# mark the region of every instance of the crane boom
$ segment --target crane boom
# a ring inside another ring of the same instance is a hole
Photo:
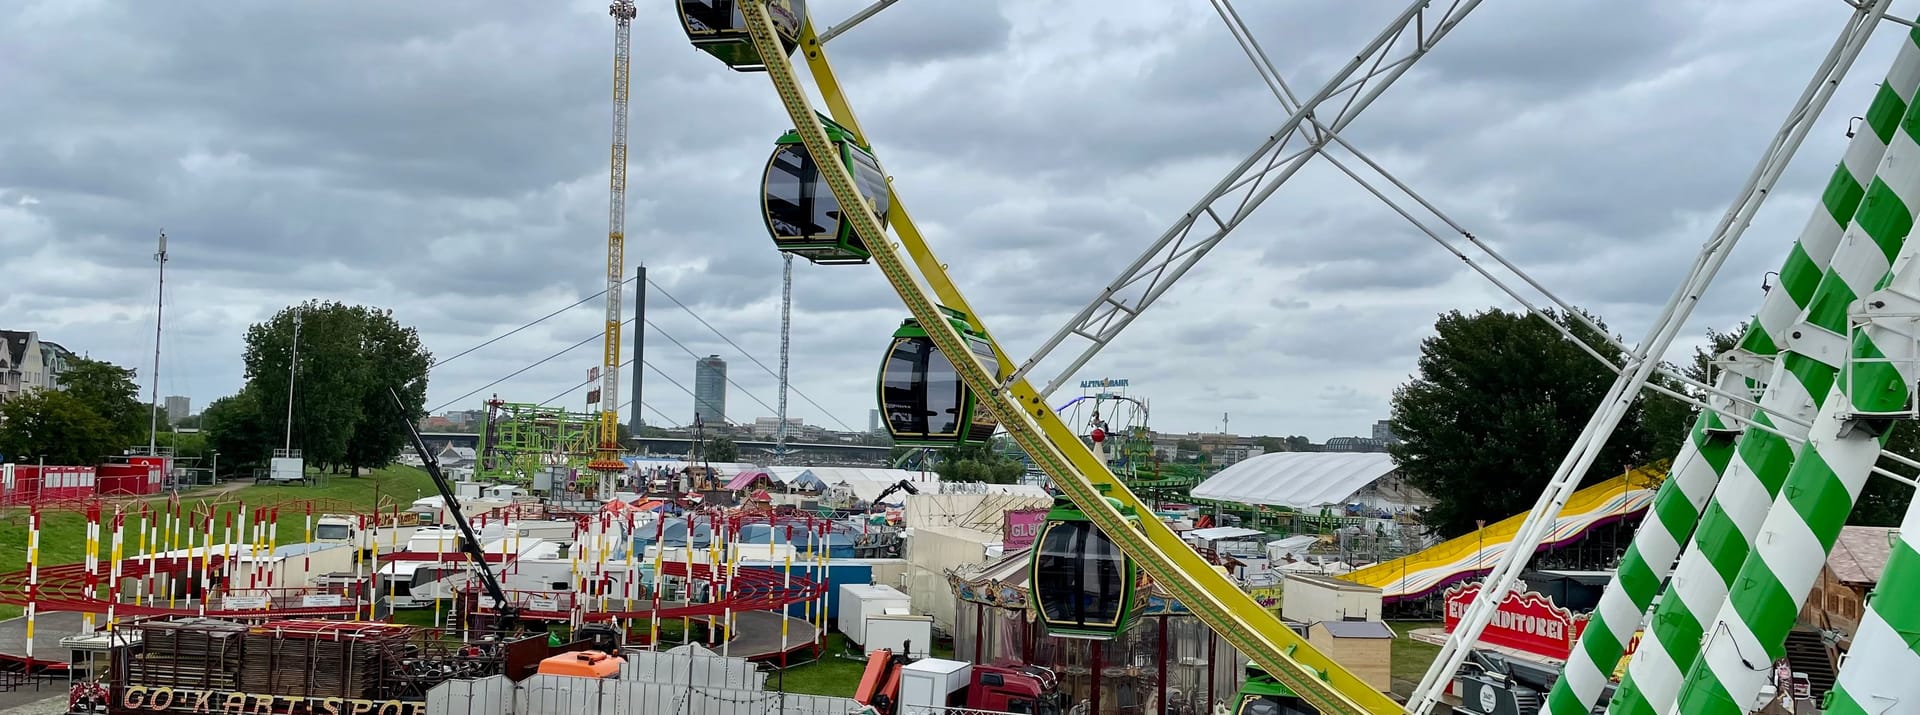
[[[610,156],[609,215],[606,264],[607,286],[603,360],[600,370],[599,406],[601,411],[597,453],[587,467],[603,473],[624,471],[626,465],[617,458],[620,448],[618,437],[619,375],[621,364],[622,289],[624,274],[624,223],[630,78],[631,24],[637,13],[633,0],[615,0],[608,8],[616,23],[613,86],[612,132]]]

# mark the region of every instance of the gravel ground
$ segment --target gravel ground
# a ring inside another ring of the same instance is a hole
[[[44,687],[37,691],[32,689],[0,693],[0,715],[61,715],[67,711],[67,696],[62,687]]]

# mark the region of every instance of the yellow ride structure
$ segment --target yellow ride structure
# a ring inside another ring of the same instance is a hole
[[[1014,365],[996,344],[994,365],[960,358],[953,361],[963,381],[1059,488],[1152,577],[1254,663],[1321,712],[1330,714],[1401,713],[1405,709],[1311,646],[1262,607],[1157,520],[1125,520],[1120,509],[1151,512],[1057,416],[1036,389],[1023,378],[1002,384],[998,376],[1014,374]],[[942,306],[970,315],[979,330],[992,334],[955,285],[915,225],[901,198],[889,188],[888,222],[896,235],[892,239],[860,193],[846,167],[836,161],[815,163],[883,274],[940,350],[948,356],[971,355],[962,336],[943,316]],[[808,151],[815,157],[834,156],[831,141],[807,96],[765,5],[749,1],[736,4],[771,80]],[[799,46],[833,121],[870,146],[810,21],[804,21]]]

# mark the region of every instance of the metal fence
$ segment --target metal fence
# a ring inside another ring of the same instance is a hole
[[[851,698],[757,690],[537,675],[516,685],[499,676],[478,680],[444,682],[427,697],[427,715],[853,715],[866,709]],[[961,708],[911,707],[902,709],[902,715],[1007,715],[999,712]]]
[[[763,690],[767,680],[767,673],[745,658],[721,657],[703,648],[689,648],[683,647],[665,651],[628,651],[622,654],[626,661],[621,672],[621,679],[634,682],[680,685],[691,687],[749,690]]]
[[[766,691],[767,673],[744,659],[719,657],[697,648],[678,652],[631,651],[623,655],[627,660],[619,679],[599,680],[567,676],[535,675],[516,684],[501,676],[444,682],[427,694],[427,715],[765,715],[850,715],[864,710],[852,698]],[[915,707],[903,709],[903,715],[1005,715],[983,710]]]

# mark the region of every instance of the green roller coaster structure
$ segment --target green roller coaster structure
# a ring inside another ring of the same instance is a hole
[[[510,403],[494,400],[487,403],[487,418],[483,428],[475,475],[479,480],[524,485],[531,484],[534,474],[544,468],[561,467],[581,469],[591,460],[598,441],[599,415],[527,403]],[[591,475],[583,473],[580,479],[589,479]]]

